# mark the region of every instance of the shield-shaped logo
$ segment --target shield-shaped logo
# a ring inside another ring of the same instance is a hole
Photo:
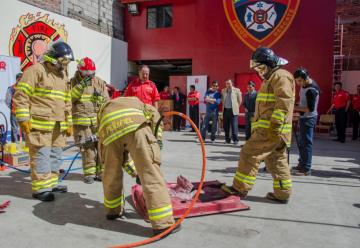
[[[23,71],[31,65],[37,63],[48,48],[48,44],[59,39],[66,41],[68,35],[64,24],[60,24],[49,18],[49,14],[43,14],[40,12],[35,13],[37,14],[28,13],[24,15],[20,16],[18,25],[12,29],[9,42],[9,55],[16,56],[21,58],[21,68]]]
[[[223,0],[224,9],[228,20],[232,28],[238,37],[249,47],[254,50],[261,45],[263,46],[270,47],[280,39],[288,29],[296,15],[299,5],[301,0]]]

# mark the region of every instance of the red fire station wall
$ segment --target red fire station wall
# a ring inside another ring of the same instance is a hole
[[[193,66],[192,71],[194,75],[209,75],[209,82],[218,79],[222,87],[227,78],[235,79],[235,75],[241,73],[249,73],[249,62],[252,52],[235,34],[226,18],[223,6],[223,1],[219,0],[160,0],[139,3],[140,15],[134,17],[126,13],[125,20],[125,35],[129,45],[128,57],[130,61],[144,60],[179,59],[188,58],[192,59]],[[292,72],[298,67],[302,66],[308,69],[311,75],[319,84],[322,90],[320,106],[320,111],[323,112],[329,107],[331,98],[333,53],[333,40],[336,0],[319,0],[313,1],[301,0],[298,12],[293,22],[288,30],[279,41],[271,47],[278,54],[289,60],[290,64],[284,67]],[[173,12],[173,24],[171,28],[151,29],[146,29],[146,6],[171,4]]]

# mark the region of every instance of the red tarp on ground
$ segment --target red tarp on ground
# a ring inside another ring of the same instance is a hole
[[[194,205],[188,217],[200,216],[205,215],[216,214],[244,210],[248,210],[249,206],[241,202],[239,196],[229,195],[221,190],[220,188],[222,184],[218,181],[210,181],[204,182],[203,189],[198,200]],[[141,185],[134,185],[132,188],[132,199],[134,207],[140,216],[141,215],[148,222],[147,208],[146,210],[145,202]],[[188,208],[190,204],[191,200],[187,201],[172,197],[172,202],[173,212],[174,218],[180,218]],[[170,189],[174,189],[177,184],[175,183],[168,183],[167,186]],[[197,188],[199,183],[193,183],[195,189]]]

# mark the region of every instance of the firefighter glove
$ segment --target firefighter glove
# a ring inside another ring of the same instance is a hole
[[[69,137],[73,135],[73,128],[74,127],[71,126],[67,127],[66,132],[67,137]]]
[[[29,134],[31,129],[31,122],[29,121],[21,121],[23,122],[19,122],[19,125],[21,129],[24,133]]]
[[[86,77],[85,77],[80,81],[79,85],[80,84],[82,88],[85,88],[91,85],[92,83],[90,78]]]

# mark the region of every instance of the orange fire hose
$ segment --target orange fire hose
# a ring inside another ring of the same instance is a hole
[[[111,247],[114,248],[127,248],[136,247],[148,244],[156,241],[160,239],[164,236],[168,234],[186,218],[190,212],[193,206],[197,201],[203,185],[205,176],[206,166],[206,154],[205,149],[204,142],[201,135],[199,130],[190,118],[184,114],[179,112],[173,111],[163,113],[163,117],[168,117],[176,115],[188,121],[194,129],[200,141],[202,153],[202,169],[200,182],[195,195],[191,202],[189,207],[183,215],[168,229],[162,233],[150,238],[140,241],[132,243],[113,246]]]

